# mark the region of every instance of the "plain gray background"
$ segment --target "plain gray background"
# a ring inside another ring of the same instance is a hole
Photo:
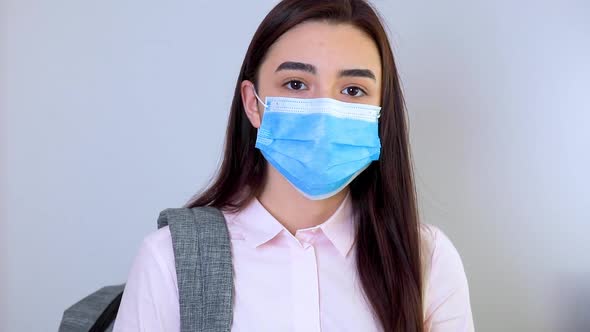
[[[240,64],[253,32],[275,1],[146,1],[2,0],[0,10],[0,150],[1,154],[0,331],[55,331],[64,309],[100,286],[124,282],[133,258],[143,237],[156,229],[156,217],[163,208],[181,206],[212,177],[219,161],[229,107]],[[380,1],[374,1],[388,25],[407,101],[420,202],[424,221],[438,225],[452,240],[462,256],[469,281],[475,322],[477,331],[561,331],[590,329],[581,318],[590,309],[590,222],[590,100],[590,6],[588,1]]]

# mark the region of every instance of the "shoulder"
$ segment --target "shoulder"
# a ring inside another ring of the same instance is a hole
[[[442,287],[441,283],[450,283],[467,286],[467,281],[461,256],[453,243],[447,235],[439,227],[429,224],[421,224],[420,228],[421,242],[421,252],[425,284],[425,288]]]
[[[161,331],[163,326],[168,330],[179,330],[178,290],[173,249],[169,227],[163,227],[146,235],[140,245],[129,273],[115,322],[113,331]]]
[[[174,253],[171,235],[168,225],[157,230],[148,233],[143,239],[136,254],[130,274],[130,278],[135,277],[145,281],[146,278],[161,279],[167,280],[176,287],[176,275]]]
[[[463,270],[463,264],[459,253],[455,246],[448,236],[439,228],[431,224],[424,224],[420,224],[421,248],[422,258],[426,273],[434,268],[448,267]],[[449,266],[450,263],[453,266]]]
[[[421,224],[421,252],[423,267],[424,312],[426,325],[432,327],[446,325],[457,327],[454,331],[470,331],[473,326],[468,282],[461,257],[457,249],[449,237],[439,227],[429,224]],[[432,329],[446,331],[446,329]]]
[[[146,235],[143,240],[140,251],[142,250],[153,256],[156,261],[161,265],[160,267],[170,271],[170,267],[175,276],[174,250],[169,226],[165,226]]]
[[[160,249],[164,250],[168,249],[172,249],[172,241],[169,226],[165,226],[147,234],[143,239],[142,246],[147,246],[156,249]]]

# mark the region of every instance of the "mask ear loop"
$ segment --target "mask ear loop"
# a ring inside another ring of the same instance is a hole
[[[255,96],[258,100],[265,108],[266,110],[267,106],[266,103],[262,101],[262,100],[258,95],[256,91],[256,90],[253,85],[251,86],[255,95]]]

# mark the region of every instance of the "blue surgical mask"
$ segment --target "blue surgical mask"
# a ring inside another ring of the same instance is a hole
[[[378,121],[381,107],[372,105],[344,102],[329,98],[319,98],[309,99],[278,97],[266,97],[265,104],[255,92],[257,98],[265,107],[262,123],[259,129],[255,147],[259,149],[267,161],[275,167],[294,187],[306,197],[313,200],[325,199],[338,193],[375,160],[379,159],[381,146],[378,134]]]

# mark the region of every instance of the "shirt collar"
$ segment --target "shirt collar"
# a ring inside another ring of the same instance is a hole
[[[241,232],[248,244],[255,248],[270,241],[282,231],[289,232],[286,228],[267,211],[257,198],[254,198],[246,205],[247,206],[232,219],[240,225]],[[343,256],[347,256],[354,242],[355,233],[350,193],[348,193],[338,208],[328,219],[321,224],[307,229],[320,228],[324,234]]]

